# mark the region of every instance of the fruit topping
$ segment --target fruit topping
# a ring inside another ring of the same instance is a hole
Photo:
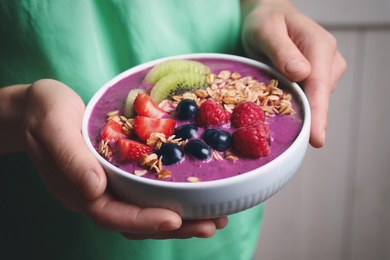
[[[149,96],[148,94],[139,93],[136,97],[133,104],[135,112],[138,115],[155,118],[167,117],[168,115],[165,111],[160,108]]]
[[[212,155],[212,151],[209,146],[208,146],[203,142],[199,140],[195,139],[196,140],[190,140],[184,147],[184,151],[191,156],[198,159],[203,160],[209,159]]]
[[[270,135],[268,125],[263,122],[259,121],[248,125],[240,127],[234,132],[233,137],[233,149],[239,154],[245,157],[252,158],[258,158],[269,155],[270,148],[269,144],[270,140]]]
[[[231,114],[222,107],[219,103],[215,102],[211,99],[209,99],[204,102],[203,102],[199,108],[197,119],[197,122],[199,126],[217,126],[226,124],[230,122],[230,120]]]
[[[134,130],[136,134],[140,139],[145,141],[149,138],[152,133],[161,133],[167,138],[172,135],[175,129],[176,122],[174,119],[166,118],[153,118],[142,116],[137,116],[134,121]]]
[[[150,97],[157,103],[159,103],[165,99],[167,99],[177,94],[183,93],[187,91],[191,91],[192,92],[197,89],[202,88],[206,86],[206,75],[192,72],[173,72],[163,77],[158,81],[156,83],[153,87],[150,93]]]
[[[144,81],[147,83],[154,84],[163,77],[173,72],[191,72],[200,74],[204,75],[210,73],[210,68],[199,62],[190,60],[169,60],[158,64],[149,71],[145,77]]]
[[[151,152],[152,148],[146,145],[133,140],[121,138],[117,140],[117,146],[119,155],[121,159],[121,160],[128,161],[138,161],[141,157],[142,155],[147,154]]]
[[[162,164],[165,165],[169,165],[174,164],[182,160],[184,153],[182,149],[179,145],[172,143],[166,143],[162,145],[160,149],[156,151],[156,155],[157,154],[159,158],[162,157]]]
[[[295,113],[291,101],[292,95],[278,88],[278,80],[270,80],[267,85],[253,77],[223,69],[216,74],[211,71],[209,67],[197,61],[183,60],[169,60],[155,66],[149,71],[144,79],[144,83],[153,84],[150,92],[144,89],[145,87],[129,90],[121,116],[120,109],[107,113],[107,122],[101,130],[98,152],[109,161],[117,159],[128,162],[137,162],[136,166],[144,169],[134,171],[134,175],[142,175],[148,173],[155,172],[158,179],[172,178],[169,165],[184,162],[184,157],[215,163],[226,161],[234,162],[239,160],[239,156],[255,159],[266,156],[270,153],[270,130],[265,121],[265,116],[291,115]],[[187,180],[193,182],[200,181],[197,177]],[[177,129],[175,119],[180,120]]]
[[[126,135],[122,130],[122,125],[114,120],[110,120],[105,124],[100,133],[100,138],[101,140],[110,142],[112,141],[116,141],[120,138],[124,138],[127,136]]]
[[[265,120],[265,115],[263,110],[257,105],[253,102],[248,101],[238,104],[234,109],[231,118],[231,122],[233,126],[238,127],[236,128],[250,124],[254,122],[260,121],[264,122]]]
[[[215,150],[220,151],[225,151],[229,149],[230,149],[232,142],[232,138],[229,132],[217,129],[207,129],[204,134],[203,137],[205,143]]]
[[[198,129],[198,127],[194,124],[185,124],[187,125],[183,125],[176,128],[174,133],[175,137],[176,138],[180,138],[183,140],[185,140],[197,137]]]
[[[127,118],[131,118],[135,116],[135,115],[134,106],[133,108],[134,101],[139,93],[143,93],[145,94],[148,92],[144,89],[141,89],[138,88],[130,90],[127,96],[124,108],[123,115]]]
[[[191,99],[183,99],[183,100],[179,102],[176,108],[176,115],[177,119],[182,120],[192,120],[196,118],[198,111],[198,107],[195,101]]]

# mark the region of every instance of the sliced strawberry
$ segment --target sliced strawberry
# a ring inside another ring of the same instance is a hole
[[[100,135],[101,140],[106,141],[116,141],[120,138],[124,138],[127,136],[126,135],[122,130],[122,125],[119,123],[113,120],[110,120],[105,124],[101,130]]]
[[[133,105],[134,109],[137,114],[138,115],[155,118],[160,118],[168,116],[168,114],[163,110],[150,98],[148,94],[140,93],[139,93],[134,101]]]
[[[117,142],[118,153],[121,159],[125,161],[138,161],[142,155],[147,154],[151,152],[152,148],[146,145],[133,140],[128,139],[120,138]]]
[[[166,118],[153,118],[142,116],[138,116],[135,118],[134,125],[134,130],[138,137],[143,140],[145,141],[149,138],[152,133],[160,133],[164,134],[167,138],[172,135],[175,129],[176,122],[174,119]]]

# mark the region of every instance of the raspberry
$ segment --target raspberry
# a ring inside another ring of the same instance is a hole
[[[231,114],[227,111],[218,103],[217,103],[210,99],[209,99],[204,102],[203,102],[199,108],[197,118],[197,122],[199,126],[215,126],[225,124],[230,122],[230,120]]]
[[[234,108],[231,118],[232,125],[238,128],[252,123],[255,122],[260,121],[264,122],[265,120],[265,115],[263,110],[257,105],[253,102],[248,101],[250,102],[245,102],[241,103]]]
[[[265,122],[258,121],[248,125],[240,127],[234,132],[233,137],[233,149],[238,153],[245,157],[252,158],[258,158],[263,157],[268,155],[270,151],[270,145],[269,147],[270,138],[269,129]]]

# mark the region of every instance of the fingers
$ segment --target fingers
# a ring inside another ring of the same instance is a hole
[[[217,229],[221,229],[223,227],[218,227],[218,222],[224,223],[223,228],[227,223],[227,217],[222,218],[206,220],[190,220],[184,221],[180,229],[170,231],[166,231],[153,234],[141,234],[121,233],[125,238],[134,240],[135,239],[139,240],[152,238],[155,239],[165,239],[174,237],[183,239],[196,237],[201,238],[207,238],[212,237],[215,233]]]
[[[176,213],[167,209],[157,208],[142,208],[115,200],[110,194],[105,194],[98,200],[91,202],[87,202],[87,211],[84,213],[89,217],[99,226],[104,229],[119,232],[125,237],[129,239],[150,239],[185,238],[196,237],[205,238],[213,236],[217,229],[222,229],[227,225],[228,221],[227,217],[223,217],[215,219],[205,220],[188,220],[182,221],[181,217]]]
[[[346,70],[347,69],[347,65],[346,61],[339,51],[337,51],[333,60],[333,63],[331,77],[332,91],[336,88],[337,84],[338,81]]]
[[[103,169],[87,148],[81,134],[81,124],[84,106],[81,100],[75,93],[62,83],[52,80],[42,80],[33,84],[30,88],[27,109],[30,112],[27,119],[28,130],[33,137],[45,147],[65,176],[69,178],[71,181],[86,198],[91,199],[96,198],[102,194],[106,187],[106,178]]]
[[[214,222],[217,229],[222,229],[226,227],[228,223],[228,218],[226,217],[222,217],[214,219],[213,218],[213,222]]]
[[[310,104],[312,115],[312,125],[311,129],[310,142],[313,147],[320,148],[325,144],[327,124],[328,119],[327,117],[331,93],[336,87],[337,82],[346,69],[346,62],[340,53],[337,49],[337,40],[329,33],[323,30],[322,37],[320,33],[312,41],[316,43],[306,50],[306,56],[312,65],[312,73],[304,82],[305,91]]]
[[[99,226],[105,229],[118,232],[124,232],[140,234],[145,233],[145,234],[178,229],[182,224],[181,217],[176,213],[167,209],[155,208],[141,208],[137,206],[115,200],[112,196],[106,193],[97,200],[91,202],[85,201],[86,204],[83,208],[87,209],[84,213],[94,221]]]
[[[313,66],[313,74],[308,79],[304,81],[304,89],[311,107],[312,117],[310,140],[310,144],[315,148],[319,148],[324,146],[326,139],[326,133],[328,118],[328,112],[331,93],[337,87],[337,82],[346,69],[346,62],[339,52],[337,51],[331,60],[327,64],[326,62]],[[326,60],[318,57],[321,60]]]
[[[327,115],[330,92],[331,81],[330,77],[332,60],[334,53],[330,53],[330,48],[320,39],[312,42],[320,42],[317,44],[311,44],[310,46],[300,45],[302,51],[297,47],[302,40],[295,35],[294,39],[297,43],[293,42],[291,36],[286,28],[280,25],[281,21],[276,21],[270,26],[258,33],[260,38],[258,42],[262,43],[258,45],[261,51],[268,55],[270,59],[278,70],[282,72],[286,77],[292,81],[303,82],[305,91],[310,104],[312,115],[312,121],[310,143],[315,147],[322,147],[325,141],[325,131],[327,123]]]
[[[311,45],[305,49],[305,54],[312,66],[311,74],[303,81],[304,89],[310,105],[312,116],[310,141],[311,145],[318,148],[323,146],[325,142],[327,123],[327,118],[330,96],[335,82],[332,82],[332,73],[334,73],[332,68],[336,62],[334,58],[337,54],[336,41],[332,36],[328,35],[328,37],[323,37],[313,40],[316,44]]]

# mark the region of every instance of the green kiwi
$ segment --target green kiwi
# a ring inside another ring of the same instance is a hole
[[[163,77],[173,72],[185,72],[185,71],[198,73],[203,75],[209,73],[210,73],[210,68],[200,62],[191,60],[180,60],[174,59],[176,60],[168,60],[156,65],[149,71],[145,77],[144,81],[145,83],[154,84]]]
[[[190,72],[172,72],[167,75],[163,77],[155,84],[150,93],[151,99],[157,103],[159,103],[163,100],[172,97],[170,96],[181,94],[188,91],[193,91],[202,88],[206,86],[206,75],[194,72]]]
[[[124,108],[124,112],[123,113],[126,118],[131,118],[135,116],[135,113],[133,105],[134,101],[139,93],[146,93],[148,92],[144,89],[141,89],[138,88],[130,90],[127,96]]]

